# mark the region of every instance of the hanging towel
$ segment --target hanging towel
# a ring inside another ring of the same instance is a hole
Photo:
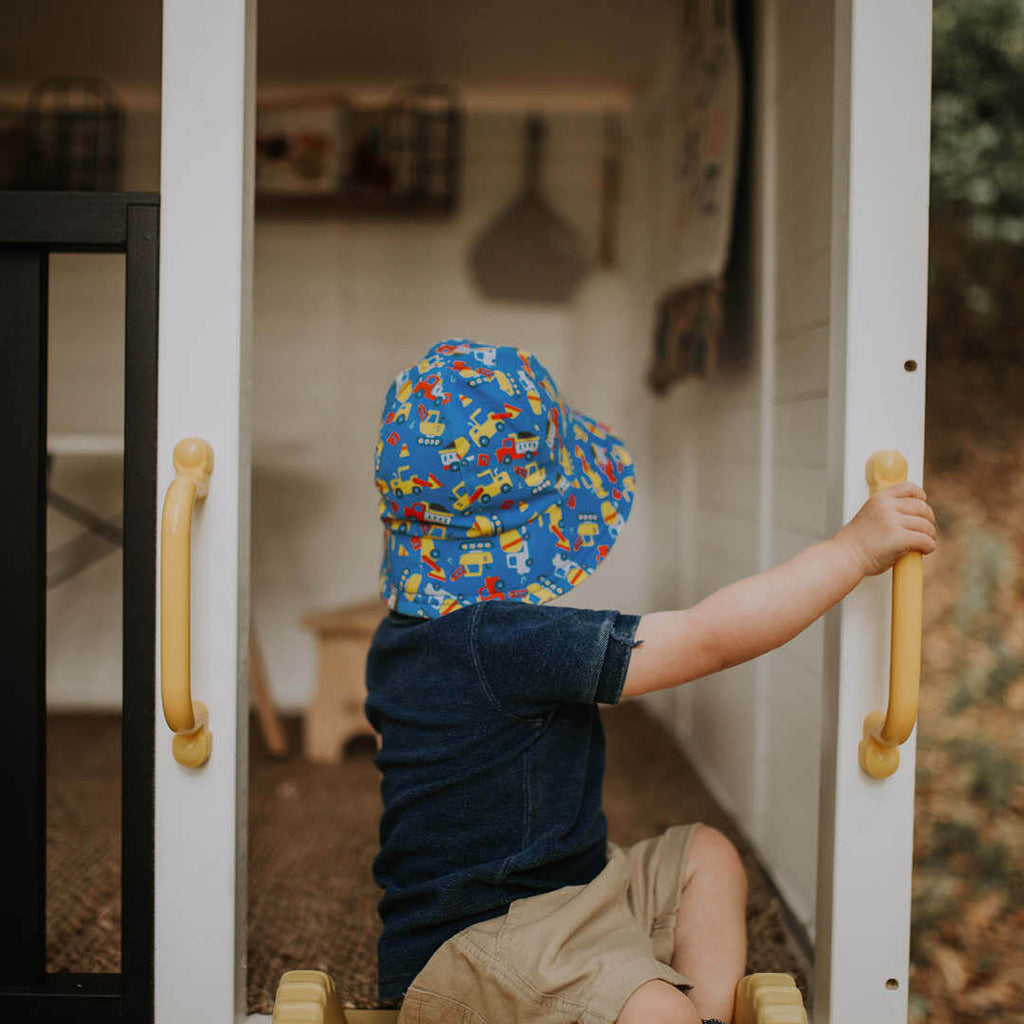
[[[706,378],[713,375],[717,366],[718,344],[724,326],[724,287],[721,279],[714,278],[685,287],[663,299],[659,305],[655,334],[654,355],[648,381],[656,393],[665,393],[674,381],[690,377]]]
[[[676,381],[690,376],[707,377],[715,372],[724,325],[724,278],[730,246],[740,141],[741,97],[740,65],[729,0],[680,0],[677,9],[677,36],[668,91],[661,110],[661,127],[667,141],[666,201],[660,236],[657,240],[660,291],[649,383],[656,392],[664,392]]]

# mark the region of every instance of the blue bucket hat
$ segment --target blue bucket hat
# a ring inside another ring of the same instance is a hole
[[[633,462],[624,444],[604,425],[566,406],[546,368],[530,353],[510,346],[486,346],[467,340],[449,340],[434,345],[421,360],[398,375],[386,395],[375,456],[375,473],[385,534],[380,593],[390,608],[408,615],[435,618],[484,600],[503,600],[540,605],[566,592],[589,576],[610,550],[631,510],[634,492]]]

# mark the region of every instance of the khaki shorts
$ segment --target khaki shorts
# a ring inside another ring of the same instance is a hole
[[[676,911],[685,874],[687,851],[695,825],[680,825],[624,849],[608,842],[608,864],[590,884],[565,887],[512,902],[505,914],[465,928],[440,946],[406,991],[398,1024],[507,1024],[542,1021],[548,1024],[613,1024],[629,996],[644,983],[657,978],[687,990],[693,983],[670,967]]]

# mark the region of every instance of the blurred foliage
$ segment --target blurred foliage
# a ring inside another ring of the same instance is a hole
[[[929,310],[929,358],[992,358],[1021,362],[1024,318],[1024,192],[1024,2],[1020,0],[937,0],[934,4]]]
[[[953,624],[964,633],[971,631],[979,614],[990,610],[1001,577],[1006,574],[1009,551],[1004,539],[983,529],[975,528],[968,533],[966,540],[966,557],[964,561],[962,577],[962,587],[953,608]]]
[[[924,484],[937,514],[940,536],[937,550],[925,562],[925,617],[917,761],[909,1019],[912,1024],[974,1024],[979,1021],[1024,1022],[1024,978],[1015,967],[1024,961],[1024,595],[1024,400],[1024,146],[1024,0],[936,0],[934,7],[932,143],[925,463]]]
[[[950,623],[964,637],[976,640],[987,648],[988,657],[981,659],[962,642],[955,662],[954,675],[958,685],[947,705],[950,713],[956,715],[980,702],[1000,699],[1006,690],[1024,672],[1024,660],[1008,649],[1003,638],[1010,628],[1013,608],[1000,600],[1001,586],[1017,567],[1014,552],[1007,538],[977,526],[967,527],[963,543],[964,555],[961,568],[959,589],[950,613]]]
[[[1024,14],[1020,0],[936,0],[934,6],[932,139],[932,205],[959,205],[969,211],[974,229],[988,236],[1018,242],[1024,238],[1024,164],[1021,159],[1021,144],[1024,133]]]
[[[1008,807],[1019,778],[1019,769],[1014,759],[1000,750],[982,736],[965,738],[957,737],[946,741],[946,747],[958,763],[971,766],[970,796],[976,801],[980,801],[995,809]]]

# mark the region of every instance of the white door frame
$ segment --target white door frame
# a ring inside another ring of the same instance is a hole
[[[160,1024],[243,1019],[245,1009],[247,674],[250,443],[248,401],[251,306],[255,0],[164,0],[163,23],[158,487],[161,497],[172,479],[171,451],[179,438],[198,435],[212,444],[216,460],[208,494],[193,522],[193,695],[209,705],[214,754],[201,769],[184,769],[173,760],[157,694],[156,774],[155,1019]],[[911,479],[921,480],[923,451],[931,0],[836,0],[835,40],[828,516],[837,530],[867,497],[864,463],[877,448],[898,448],[907,456]],[[899,773],[882,782],[863,777],[856,759],[863,715],[886,702],[889,578],[865,580],[827,619],[815,1013],[817,1024],[894,1023],[906,1019],[914,773],[913,739],[904,745]]]
[[[198,770],[181,767],[171,756],[171,739],[156,690],[154,1011],[157,1024],[190,1024],[244,1019],[246,962],[247,638],[249,603],[250,436],[248,402],[252,288],[253,152],[255,0],[163,0],[158,456],[158,494],[161,502],[173,477],[172,448],[183,437],[200,436],[214,448],[214,466],[207,497],[198,505],[192,526],[192,696],[208,705],[213,744],[210,760]]]
[[[875,449],[899,449],[908,460],[910,480],[921,482],[923,461],[931,67],[931,0],[838,0],[835,4],[828,519],[832,533],[848,520],[869,495],[863,470]],[[916,733],[901,749],[901,764],[895,776],[881,781],[868,778],[859,768],[857,750],[866,713],[886,706],[888,679],[890,578],[889,573],[865,580],[827,617],[817,904],[815,1024],[904,1024],[907,1018],[909,941]]]

